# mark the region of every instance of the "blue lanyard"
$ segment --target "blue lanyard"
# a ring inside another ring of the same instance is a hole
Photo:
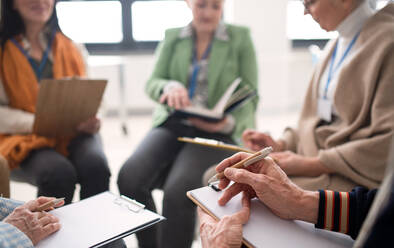
[[[10,39],[18,48],[25,56],[28,60],[32,67],[35,73],[38,83],[41,79],[42,73],[47,62],[50,50],[51,50],[52,45],[56,31],[55,29],[52,34],[47,47],[44,53],[41,61],[39,66],[37,66],[33,59],[21,45],[13,38]]]
[[[337,70],[345,59],[353,46],[355,43],[360,33],[359,31],[354,37],[348,46],[343,55],[336,66],[333,69],[337,50],[338,42],[336,43],[331,59],[329,70],[328,74],[327,81],[324,93],[324,99],[327,99],[327,95],[329,86],[331,82],[333,75]]]
[[[197,83],[197,78],[201,67],[197,60],[197,53],[196,48],[194,48],[193,53],[193,70],[190,82],[189,93],[189,97],[191,100],[195,92],[195,90]],[[204,53],[201,59],[203,60],[207,58],[210,52],[212,46],[212,42],[211,42]]]

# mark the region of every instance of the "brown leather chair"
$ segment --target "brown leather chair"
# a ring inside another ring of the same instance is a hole
[[[9,175],[10,177],[10,172],[7,161],[6,160],[3,156],[0,155],[0,193],[2,196],[3,197],[9,198],[10,196],[10,180]]]

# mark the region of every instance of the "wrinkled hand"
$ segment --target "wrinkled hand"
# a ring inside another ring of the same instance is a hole
[[[167,103],[167,105],[176,109],[181,109],[186,107],[190,105],[190,100],[188,94],[188,92],[186,88],[182,86],[176,86],[169,91],[162,94],[159,100],[161,104]]]
[[[200,208],[198,208],[198,214],[200,225],[200,234],[203,248],[229,247],[234,248],[239,248],[242,243],[242,232],[243,224],[246,224],[248,222],[250,214],[250,198],[245,193],[242,198],[242,206],[241,210],[234,214],[229,216],[225,216],[219,221],[217,221],[213,218],[207,214]]]
[[[284,148],[284,141],[277,142],[273,140],[271,136],[267,134],[253,130],[249,129],[248,129],[243,132],[242,136],[242,140],[245,146],[254,151],[258,151],[266,147],[271,146],[274,150],[275,151],[282,151]]]
[[[39,197],[37,200],[30,201],[23,205],[18,207],[9,215],[3,221],[14,226],[24,233],[32,242],[35,245],[42,240],[51,234],[59,230],[61,226],[58,218],[54,216],[47,212],[33,212],[37,207],[45,203],[54,199],[55,198],[43,197]],[[58,207],[64,204],[64,201],[55,206]]]
[[[221,131],[226,126],[228,118],[226,116],[225,118],[217,122],[211,122],[205,121],[201,119],[197,118],[190,118],[188,119],[193,126],[197,128],[206,132],[213,133],[215,133]]]
[[[308,176],[313,177],[318,176],[325,173],[331,173],[331,171],[321,163],[317,157],[308,157],[297,154],[290,151],[281,152],[273,153],[270,155],[288,176]]]
[[[92,117],[87,120],[81,123],[77,126],[77,131],[86,133],[91,134],[95,134],[100,130],[101,124],[101,120],[96,117]]]
[[[235,183],[226,189],[219,200],[219,205],[224,205],[237,194],[243,191],[248,192],[248,195],[257,197],[276,215],[284,219],[297,219],[316,223],[317,219],[319,197],[318,192],[311,192],[303,190],[293,183],[275,162],[269,157],[253,164],[244,169],[226,168],[251,155],[246,153],[238,153],[224,160],[215,168],[219,172],[224,171],[226,177],[220,181],[219,187],[222,189],[226,188],[232,179]]]

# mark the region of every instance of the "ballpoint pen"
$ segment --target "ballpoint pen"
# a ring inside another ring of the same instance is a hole
[[[44,211],[50,209],[50,208],[55,206],[59,203],[65,199],[66,198],[58,198],[54,199],[43,204],[39,206],[35,209],[35,212],[39,212]]]
[[[267,147],[255,153],[248,157],[233,165],[227,168],[243,168],[248,166],[254,163],[263,159],[270,154],[273,150],[273,148],[271,147]],[[211,183],[219,180],[225,177],[224,174],[224,172],[220,172],[215,175],[208,180],[208,184],[212,184]]]

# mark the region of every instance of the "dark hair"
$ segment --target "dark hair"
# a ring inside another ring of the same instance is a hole
[[[13,0],[1,0],[1,10],[0,33],[0,37],[1,47],[3,47],[6,41],[11,38],[17,35],[25,33],[25,26],[23,21],[19,13],[13,7]],[[61,32],[59,25],[55,5],[54,7],[52,15],[48,21],[46,25],[56,30]],[[56,5],[57,0],[55,0]]]

